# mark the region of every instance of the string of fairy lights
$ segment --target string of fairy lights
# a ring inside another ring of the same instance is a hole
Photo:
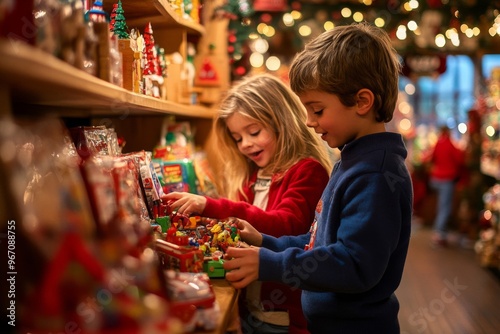
[[[252,10],[252,3],[244,0],[232,0],[228,2],[235,12],[232,30],[231,57],[235,76],[244,75],[251,69],[263,68],[268,71],[276,71],[288,61],[286,56],[273,54],[272,45],[275,38],[288,32],[293,36],[288,40],[293,48],[290,52],[292,54],[299,50],[305,42],[326,30],[332,29],[336,26],[358,22],[366,21],[384,29],[389,33],[397,50],[402,54],[417,49],[424,49],[428,51],[456,53],[469,53],[480,48],[487,49],[500,42],[500,1],[438,0],[391,0],[387,1],[365,0],[334,0],[288,1],[281,11],[266,12]],[[244,13],[237,5],[245,2]],[[242,47],[241,44],[248,44],[248,48]]]

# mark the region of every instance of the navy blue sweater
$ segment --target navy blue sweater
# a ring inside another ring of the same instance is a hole
[[[412,185],[405,163],[407,152],[401,136],[395,133],[386,132],[364,136],[346,145],[341,152],[341,159],[336,165],[316,209],[315,220],[309,233],[299,236],[286,236],[277,238],[264,234],[260,257],[259,280],[283,282],[295,288],[302,289],[302,305],[311,333],[399,333],[398,315],[399,304],[394,293],[400,282],[409,244],[412,209]]]

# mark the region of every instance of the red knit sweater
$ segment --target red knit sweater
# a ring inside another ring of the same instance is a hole
[[[215,199],[207,197],[207,203],[202,215],[207,217],[223,219],[229,217],[237,217],[248,221],[258,230],[263,233],[278,237],[282,235],[298,235],[307,233],[314,218],[314,210],[329,179],[328,173],[320,163],[313,159],[308,158],[300,161],[290,168],[279,182],[274,182],[275,176],[270,186],[268,204],[265,211],[253,205],[254,195],[252,188],[257,176],[256,172],[252,175],[249,181],[244,187],[244,191],[248,198],[248,202],[242,199],[238,202],[222,199]]]

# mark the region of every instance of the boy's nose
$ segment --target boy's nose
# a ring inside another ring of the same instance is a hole
[[[317,122],[310,117],[308,116],[306,120],[306,126],[313,128],[316,126],[317,126]]]

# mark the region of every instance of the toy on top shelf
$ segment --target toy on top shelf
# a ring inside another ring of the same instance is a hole
[[[184,13],[183,18],[187,19],[188,20],[192,20],[195,22],[199,22],[199,0],[183,0],[184,4]]]
[[[113,32],[114,28],[116,15],[116,11],[118,7],[118,3],[114,3],[113,6],[112,10],[110,14],[109,23],[110,32]]]
[[[145,47],[145,43],[144,38],[137,29],[132,29],[130,35],[130,47],[133,53],[132,66],[132,77],[129,81],[129,75],[124,71],[124,88],[128,89],[135,93],[140,93],[143,91],[142,66],[142,57]],[[125,66],[128,66],[128,59],[124,58],[124,62]]]
[[[106,13],[103,9],[103,4],[101,0],[96,0],[93,5],[91,9],[85,14],[88,21],[96,22],[100,23],[104,23],[108,22]]]
[[[128,39],[129,37],[128,29],[125,18],[124,13],[124,9],[123,11],[121,0],[119,0],[117,4],[116,5],[116,10],[115,15],[111,19],[110,25],[112,26],[112,32],[116,35],[117,35],[119,39]]]
[[[159,98],[160,97],[161,87],[163,85],[164,79],[162,74],[162,70],[158,61],[157,48],[156,50],[155,41],[153,35],[153,30],[151,24],[152,23],[148,23],[144,29],[144,33],[145,49],[143,55],[144,68],[143,69],[144,89],[143,94]]]

